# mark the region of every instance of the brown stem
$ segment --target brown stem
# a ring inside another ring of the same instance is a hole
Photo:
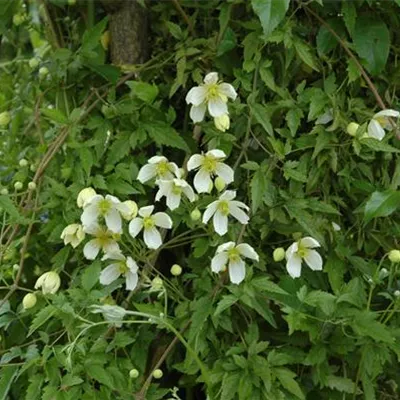
[[[178,0],[172,0],[172,2],[174,6],[181,15],[182,17],[185,21],[192,36],[195,36],[195,33],[194,28],[192,22],[180,4]]]

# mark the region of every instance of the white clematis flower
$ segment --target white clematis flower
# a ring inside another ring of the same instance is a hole
[[[287,262],[286,267],[289,274],[292,278],[300,277],[301,273],[301,265],[303,259],[310,268],[315,271],[322,270],[323,261],[321,257],[317,251],[313,250],[313,248],[321,247],[318,241],[311,237],[305,237],[294,243],[286,250],[286,256]]]
[[[87,203],[81,216],[81,221],[84,227],[93,225],[97,223],[99,216],[104,217],[107,228],[115,233],[122,233],[122,222],[121,213],[126,214],[130,213],[130,209],[128,205],[121,203],[119,199],[114,196],[108,195],[104,197],[101,195],[95,195]]]
[[[227,263],[228,265],[230,280],[233,284],[240,284],[245,278],[245,263],[242,258],[249,258],[258,262],[259,256],[251,246],[245,243],[237,245],[233,242],[228,242],[217,247],[216,253],[212,260],[211,265],[212,271],[217,273],[225,270]]]
[[[170,180],[174,178],[177,174],[179,169],[177,165],[173,162],[169,162],[167,158],[163,156],[154,156],[149,159],[147,164],[142,167],[139,171],[137,179],[142,183],[144,183],[154,178],[166,180]]]
[[[95,238],[89,241],[84,247],[83,251],[85,258],[90,260],[94,260],[97,256],[101,249],[105,253],[114,253],[120,251],[117,241],[119,239],[120,235],[109,230],[97,224],[94,224],[83,228],[85,232],[95,236]]]
[[[93,197],[97,194],[95,190],[91,187],[89,187],[82,189],[79,193],[77,199],[77,204],[79,208],[85,208],[86,206]]]
[[[234,181],[234,172],[232,168],[222,162],[226,158],[226,154],[221,150],[209,150],[205,155],[197,154],[190,157],[187,164],[188,171],[199,169],[195,176],[193,184],[198,193],[203,193],[210,192],[210,187],[212,188],[213,184],[211,178],[216,175],[224,181],[226,185]]]
[[[61,235],[61,239],[63,239],[65,245],[70,244],[74,248],[75,248],[83,241],[85,237],[85,233],[83,230],[83,226],[80,224],[71,224],[67,226],[66,226],[62,232]]]
[[[207,109],[212,117],[220,117],[228,114],[227,102],[229,97],[235,101],[237,94],[233,86],[227,83],[218,82],[218,73],[212,72],[205,76],[203,84],[193,88],[187,93],[186,100],[186,104],[192,104],[190,112],[190,116],[194,123],[201,122],[204,118],[204,116]]]
[[[36,282],[34,288],[37,289],[42,289],[42,293],[45,294],[55,294],[58,290],[60,286],[61,282],[61,281],[60,277],[58,273],[54,271],[48,271],[40,276]]]
[[[129,227],[129,231],[130,235],[135,238],[143,228],[144,232],[143,235],[144,241],[148,248],[152,249],[156,249],[160,247],[162,243],[162,238],[160,233],[157,228],[158,227],[168,229],[172,229],[172,220],[167,214],[162,212],[158,212],[153,215],[152,214],[154,210],[154,206],[147,206],[139,209],[138,213],[140,217],[135,218],[130,222]]]
[[[126,281],[126,290],[133,290],[136,288],[138,281],[138,267],[135,261],[130,257],[125,257],[122,253],[118,252],[114,252],[112,253],[107,253],[102,259],[103,261],[109,259],[115,261],[101,271],[100,278],[100,283],[103,285],[108,285],[118,279],[121,275],[125,277]]]
[[[217,117],[214,118],[214,123],[216,128],[221,131],[224,132],[229,129],[230,125],[230,119],[228,114],[224,114],[223,116]]]
[[[249,212],[249,207],[241,202],[233,200],[236,196],[236,191],[227,190],[219,198],[219,200],[213,202],[208,205],[203,215],[203,223],[207,224],[213,215],[213,223],[215,231],[221,236],[227,233],[228,229],[228,216],[231,215],[241,223],[243,224],[247,224],[249,220],[248,216],[242,209],[242,208]]]
[[[375,114],[370,122],[369,121],[366,137],[374,138],[380,141],[384,138],[385,134],[385,130],[391,130],[392,126],[390,122],[390,118],[398,118],[400,114],[399,111],[389,109],[383,110]]]
[[[181,199],[183,193],[189,200],[191,202],[195,201],[195,194],[192,188],[182,177],[181,171],[179,171],[178,178],[171,180],[160,180],[156,182],[160,188],[156,194],[155,200],[158,201],[165,196],[167,206],[171,211],[179,207]]]

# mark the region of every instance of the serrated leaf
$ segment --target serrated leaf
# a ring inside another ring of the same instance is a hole
[[[264,194],[267,189],[267,179],[265,173],[262,169],[258,169],[255,173],[252,179],[250,184],[251,190],[251,206],[252,214],[255,214],[258,209],[262,203]]]
[[[339,376],[329,375],[326,379],[326,386],[334,390],[345,393],[354,394],[355,384],[351,379]]]
[[[30,383],[27,389],[25,400],[38,400],[40,399],[41,391],[41,387],[44,381],[44,377],[39,374],[35,374],[37,375],[32,376],[29,380]]]
[[[9,214],[13,221],[17,222],[21,224],[25,224],[30,223],[28,219],[20,215],[20,213],[12,201],[9,197],[4,195],[0,195],[0,210],[4,211],[5,213]]]
[[[85,269],[82,275],[82,286],[84,290],[89,291],[94,287],[97,282],[98,282],[101,268],[101,262],[97,260],[97,261],[93,262],[89,267],[85,268]]]
[[[165,145],[171,147],[180,149],[186,151],[190,151],[184,139],[179,135],[177,131],[167,124],[165,123],[155,121],[152,123],[146,123],[142,125],[150,137],[159,145]]]
[[[89,148],[85,147],[83,147],[79,149],[79,153],[82,167],[88,176],[90,175],[90,172],[94,162],[93,157],[93,155]]]
[[[157,96],[159,92],[159,90],[157,86],[153,84],[145,83],[147,82],[135,81],[129,81],[125,83],[131,88],[132,92],[132,94],[140,99],[146,103],[150,104],[154,101]]]
[[[225,295],[219,302],[216,309],[214,313],[214,316],[216,316],[220,314],[228,308],[230,307],[238,301],[238,299],[236,296],[232,295]]]
[[[43,308],[37,313],[30,326],[30,328],[27,337],[31,336],[36,330],[44,324],[55,315],[57,309],[51,305],[50,305]]]
[[[58,109],[53,108],[53,109],[48,108],[44,108],[42,109],[41,110],[41,114],[45,115],[47,117],[51,120],[60,124],[66,124],[68,123],[68,119],[62,111]]]
[[[273,136],[273,128],[270,121],[269,114],[267,110],[264,105],[258,104],[251,104],[250,107],[252,114],[257,122],[261,124],[266,132],[270,135]]]
[[[400,191],[388,190],[384,192],[374,192],[371,196],[367,202],[365,206],[364,217],[364,221],[368,222],[374,218],[385,217],[390,215],[397,210],[400,204]]]
[[[375,139],[371,138],[364,138],[359,142],[364,145],[365,145],[375,151],[380,151],[394,153],[400,153],[400,150],[392,146],[387,143],[384,143]]]
[[[295,136],[300,125],[301,119],[301,117],[302,119],[304,114],[303,111],[299,108],[291,108],[287,113],[285,117],[292,136],[293,137]]]
[[[112,389],[114,389],[114,383],[112,377],[105,369],[102,365],[90,363],[86,363],[85,366],[85,370],[88,375],[95,380],[107,386]]]
[[[303,400],[305,397],[299,385],[294,379],[297,375],[295,373],[286,368],[274,368],[274,370],[273,371],[283,387],[298,398]]]
[[[19,368],[18,366],[9,366],[1,368],[0,372],[0,400],[5,400],[9,398],[8,393],[17,375]]]
[[[289,7],[290,0],[282,0],[278,1],[270,0],[252,0],[251,3],[254,11],[259,18],[263,29],[264,35],[268,36],[279,24],[284,18]]]
[[[320,71],[316,64],[315,58],[311,51],[311,49],[306,43],[296,39],[295,44],[295,48],[296,52],[302,61],[307,65],[316,71]]]

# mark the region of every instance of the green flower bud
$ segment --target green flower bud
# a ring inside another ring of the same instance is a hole
[[[219,193],[220,192],[225,189],[226,185],[223,179],[219,177],[217,177],[214,182],[214,184]]]
[[[281,248],[276,248],[273,252],[273,258],[275,262],[279,262],[283,260],[285,257],[285,252],[284,248],[280,247]]]
[[[0,113],[0,126],[7,126],[11,120],[11,116],[9,112],[7,111],[3,111],[5,112]]]
[[[15,272],[19,270],[19,264],[14,264],[13,267],[12,267]]]
[[[36,295],[33,293],[28,293],[28,294],[24,296],[22,303],[23,303],[23,307],[24,309],[28,309],[32,308],[36,305],[37,299]]]
[[[400,298],[400,291],[398,290],[397,289],[394,293],[394,296],[398,298],[399,296]]]
[[[35,190],[37,186],[35,182],[32,181],[28,183],[28,189],[31,190]]]
[[[395,263],[399,263],[400,261],[400,251],[398,250],[392,250],[388,253],[388,257],[391,262]]]
[[[8,189],[7,188],[3,188],[0,190],[0,194],[3,195],[8,195],[9,193]]]
[[[174,264],[171,268],[170,271],[172,275],[177,276],[181,275],[182,271],[182,267],[179,265],[178,264]]]
[[[157,276],[152,280],[151,285],[152,290],[157,291],[158,291],[162,290],[163,286],[163,280],[159,277]]]
[[[19,191],[20,190],[23,188],[23,183],[19,181],[18,181],[16,182],[15,182],[14,186],[15,190]]]
[[[31,58],[29,61],[29,65],[32,69],[36,69],[37,68],[39,64],[39,60],[36,58]]]
[[[129,371],[129,376],[131,379],[135,379],[139,377],[139,371],[137,369],[133,369]]]
[[[358,129],[360,125],[359,124],[355,122],[350,122],[352,123],[349,123],[346,129],[347,133],[352,136],[355,136]]]
[[[58,290],[60,286],[61,282],[60,276],[54,271],[50,271],[41,275],[38,279],[35,285],[35,289],[37,289],[41,288],[44,295],[45,294],[55,294]]]
[[[25,167],[28,166],[28,161],[25,159],[21,159],[19,162],[19,166],[21,167]]]
[[[127,206],[129,209],[129,213],[121,212],[121,215],[125,220],[130,221],[137,216],[138,211],[138,207],[136,202],[135,201],[128,200],[123,202],[123,204]]]
[[[25,15],[21,14],[15,14],[13,17],[13,23],[15,26],[19,26],[20,25],[24,22],[26,18]]]
[[[49,73],[49,71],[47,67],[41,67],[39,70],[39,74],[40,78],[42,78],[46,77]]]
[[[157,369],[153,371],[153,377],[156,379],[161,379],[163,375],[163,371],[161,369]]]
[[[193,221],[198,221],[201,217],[202,215],[199,209],[198,208],[194,209],[191,213],[190,216]]]
[[[221,131],[224,132],[230,127],[230,120],[229,115],[225,114],[217,118],[216,116],[214,119],[214,123],[216,128]]]

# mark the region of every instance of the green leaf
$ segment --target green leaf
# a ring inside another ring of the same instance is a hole
[[[82,286],[84,290],[89,291],[94,287],[97,282],[98,282],[101,269],[101,262],[97,260],[97,261],[93,262],[89,267],[85,268],[85,269],[82,275]]]
[[[10,215],[11,218],[16,222],[21,224],[25,224],[29,223],[29,221],[26,217],[21,216],[19,211],[9,197],[5,195],[0,195],[0,212],[1,210]]]
[[[252,104],[250,106],[252,114],[255,118],[257,122],[261,124],[266,132],[270,135],[273,136],[273,128],[271,124],[269,115],[268,111],[265,106],[264,106],[260,104]]]
[[[54,316],[57,310],[56,308],[51,305],[50,305],[43,308],[37,313],[30,326],[30,328],[27,337],[31,336],[36,330]]]
[[[13,382],[17,375],[19,367],[17,366],[9,366],[1,368],[0,373],[0,400],[4,400],[9,399],[8,394],[9,391],[13,383]]]
[[[376,315],[374,313],[367,311],[361,311],[356,314],[352,321],[351,326],[357,335],[370,337],[378,342],[394,343],[395,339],[394,334],[389,330],[387,326],[375,320]]]
[[[397,209],[400,204],[400,191],[388,190],[384,192],[374,192],[371,196],[367,202],[365,206],[364,217],[364,221],[368,222],[374,218],[390,216]]]
[[[112,377],[105,369],[102,365],[90,363],[86,363],[85,366],[85,370],[88,375],[95,380],[113,389],[115,385],[114,384]]]
[[[267,277],[257,277],[252,280],[251,283],[254,287],[261,291],[286,295],[290,294],[273,282]]]
[[[53,121],[60,124],[66,124],[68,123],[68,119],[65,115],[61,110],[57,109],[43,108],[45,109],[41,109],[41,113]]]
[[[98,23],[93,27],[85,32],[82,39],[82,44],[81,51],[85,53],[89,52],[99,45],[100,45],[100,41],[102,33],[106,27],[108,22],[108,18],[106,17]]]
[[[255,214],[258,209],[262,203],[264,194],[267,189],[267,178],[263,169],[258,169],[255,173],[252,179],[250,184],[251,188],[251,204],[252,214]]]
[[[324,26],[322,25],[319,30],[317,37],[317,50],[320,55],[328,54],[336,48],[339,43],[335,36]],[[345,37],[345,29],[341,20],[336,18],[334,18],[326,21],[331,28],[341,37]]]
[[[277,1],[271,0],[252,0],[251,3],[254,11],[259,18],[263,29],[264,35],[268,36],[279,24],[285,16],[289,6],[290,0],[281,0]]]
[[[326,379],[326,386],[327,386],[332,389],[341,392],[352,394],[354,393],[355,385],[355,384],[351,379],[339,376],[329,375]]]
[[[85,65],[92,70],[110,82],[114,84],[116,84],[121,74],[119,68],[116,67],[111,65],[100,65],[96,64],[93,62],[85,62],[84,65]]]
[[[290,392],[300,399],[305,399],[305,397],[300,387],[296,381],[295,382],[294,378],[296,375],[295,373],[286,368],[274,368],[274,372],[276,376],[280,382],[283,387]]]
[[[378,75],[384,68],[389,55],[390,43],[390,35],[386,24],[375,15],[364,15],[357,18],[357,19],[354,31],[352,35],[354,41],[355,49],[359,56],[365,60],[367,70],[373,75]]]
[[[400,150],[392,146],[387,143],[384,143],[373,138],[364,138],[359,142],[364,145],[365,145],[375,151],[380,151],[394,153],[400,153]]]
[[[319,71],[319,68],[317,67],[315,58],[313,53],[311,53],[311,47],[307,44],[304,42],[300,40],[296,40],[295,43],[295,48],[296,52],[302,61],[307,65],[316,71]]]
[[[285,118],[286,120],[292,136],[293,137],[295,136],[300,125],[301,119],[304,115],[303,111],[299,108],[293,108],[288,111]]]
[[[162,122],[155,121],[152,123],[145,123],[141,125],[146,131],[151,138],[159,145],[164,145],[180,149],[186,151],[190,151],[184,139],[179,135],[177,131],[167,124]]]
[[[220,314],[228,308],[230,307],[238,301],[238,299],[236,296],[232,295],[225,295],[219,302],[216,309],[214,313],[214,316],[216,316]]]
[[[169,31],[173,37],[179,40],[183,39],[183,33],[181,27],[178,25],[169,21],[167,21],[166,24]]]
[[[90,172],[94,162],[93,157],[93,155],[90,149],[86,147],[82,147],[79,149],[79,153],[82,167],[87,175],[88,177],[90,174]]]
[[[138,81],[129,81],[125,83],[130,87],[131,91],[132,89],[132,94],[140,99],[146,103],[150,104],[154,101],[157,96],[159,92],[159,90],[157,86],[156,85]]]
[[[44,377],[39,374],[37,374],[32,376],[29,380],[30,383],[27,389],[25,400],[38,400],[40,399],[41,391],[41,387],[44,381]]]
[[[222,390],[221,399],[228,400],[230,400],[234,398],[237,392],[241,376],[241,374],[237,373],[225,373],[222,382]]]

